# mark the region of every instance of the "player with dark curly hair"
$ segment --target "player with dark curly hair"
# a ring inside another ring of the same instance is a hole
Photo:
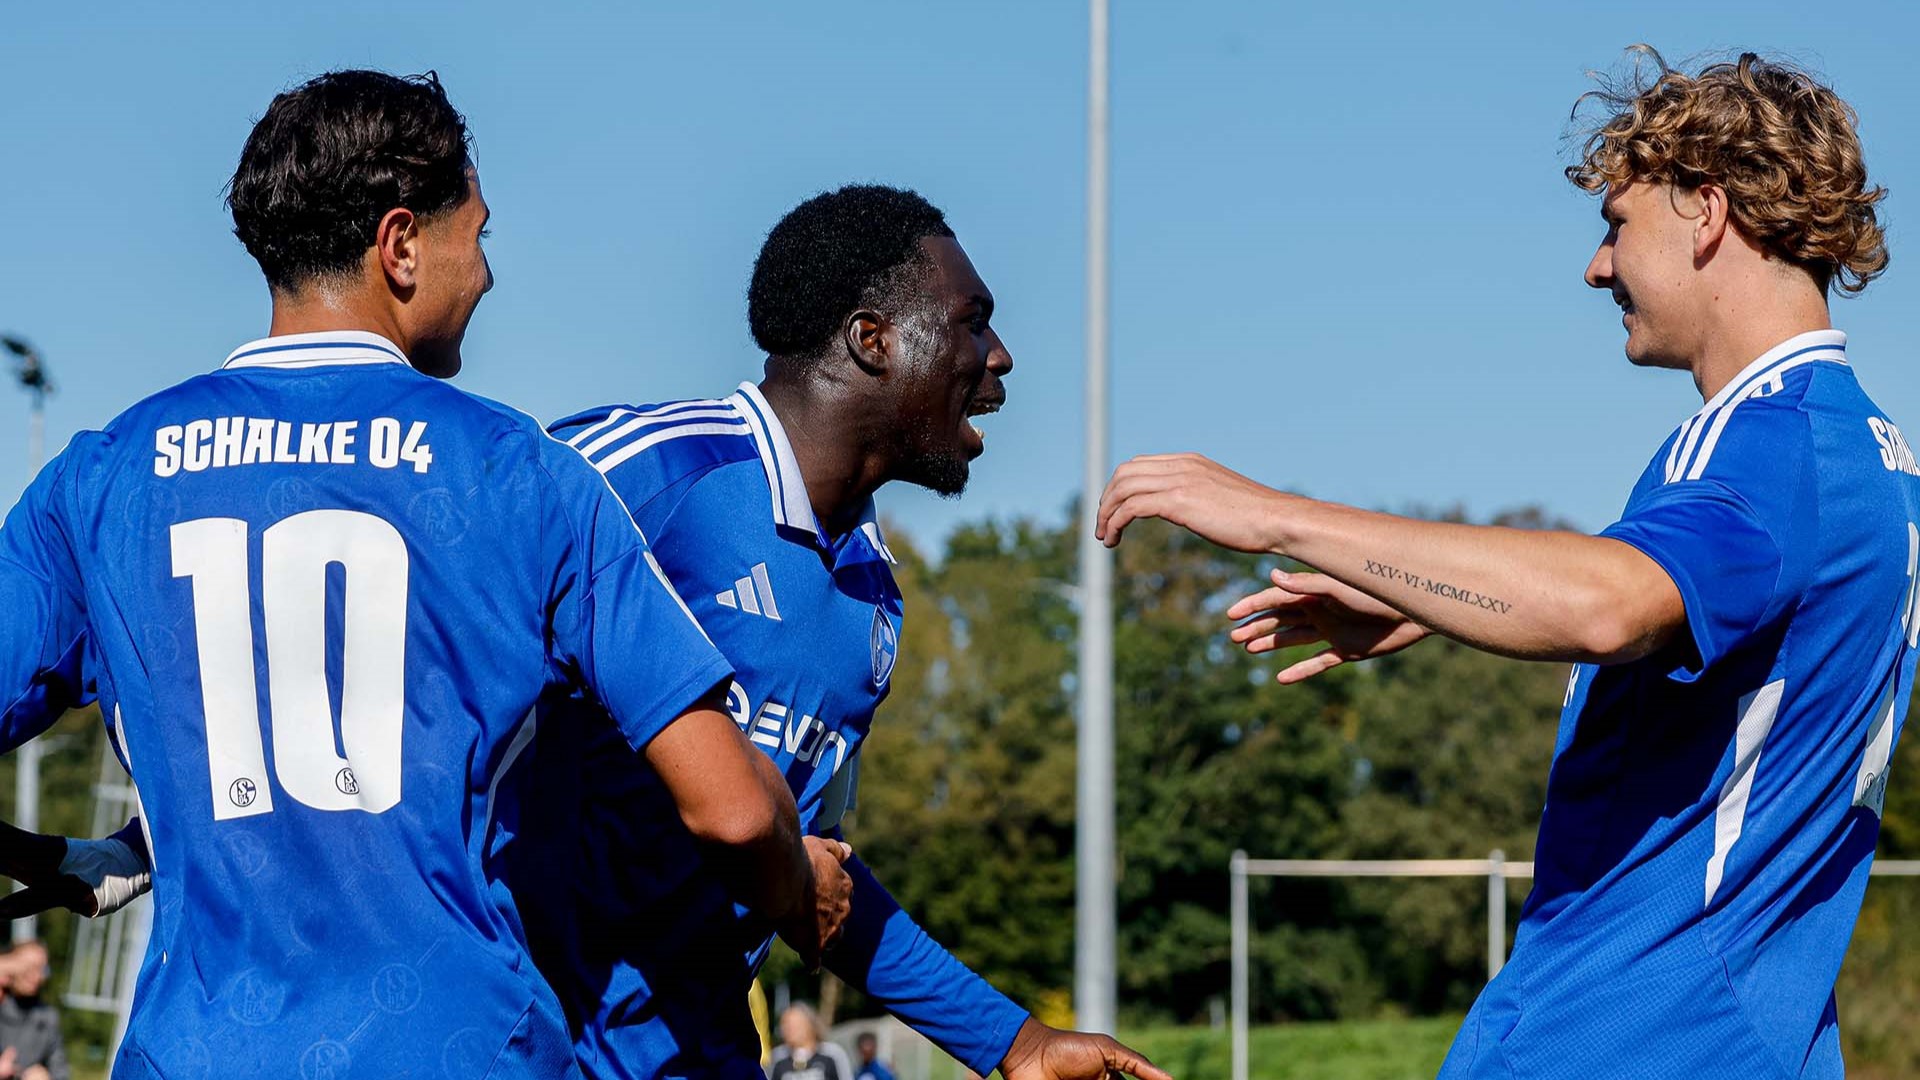
[[[1274,587],[1235,604],[1233,639],[1255,653],[1325,641],[1327,649],[1282,668],[1282,684],[1401,649],[1435,632],[1503,656],[1573,662],[1535,855],[1535,880],[1509,962],[1473,1007],[1440,1075],[1447,1079],[1841,1077],[1833,988],[1867,882],[1892,753],[1911,697],[1920,624],[1920,464],[1900,430],[1861,388],[1828,310],[1829,289],[1855,294],[1888,263],[1851,109],[1806,71],[1749,54],[1690,73],[1670,69],[1647,49],[1654,77],[1626,79],[1584,99],[1605,109],[1569,179],[1601,196],[1606,232],[1584,276],[1620,306],[1632,363],[1688,371],[1704,402],[1656,451],[1617,522],[1597,536],[1413,521],[1274,491],[1192,454],[1139,457],[1117,470],[1099,506],[1100,534],[1112,545],[1134,519],[1163,517],[1227,547],[1292,556],[1320,573],[1274,573]]]
[[[1001,407],[1013,359],[991,323],[995,300],[939,211],[911,190],[856,184],[803,201],[771,230],[755,264],[747,297],[751,332],[766,353],[765,378],[722,398],[592,409],[552,425],[608,478],[647,537],[663,571],[736,671],[727,702],[734,719],[788,780],[808,836],[837,839],[856,792],[860,754],[876,709],[889,692],[904,612],[873,496],[894,481],[958,495],[984,445],[972,419]],[[715,861],[666,816],[631,812],[658,802],[658,781],[619,749],[611,724],[555,723],[534,749],[535,788],[548,793],[524,823],[511,874],[534,952],[576,1024],[579,1064],[595,1080],[645,1080],[674,1076],[758,1080],[760,1049],[747,1004],[750,984],[771,943],[765,918],[737,910],[720,887]],[[824,954],[824,966],[982,1075],[997,1069],[1010,1080],[1104,1080],[1112,1069],[1165,1080],[1145,1059],[1106,1036],[1051,1029],[997,991],[926,934],[855,855],[847,858],[853,901],[841,939]]]

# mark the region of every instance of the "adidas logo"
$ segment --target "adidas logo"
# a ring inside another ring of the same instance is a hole
[[[781,621],[765,562],[754,565],[748,576],[739,578],[733,587],[716,595],[715,601],[723,607],[765,617],[775,621]]]

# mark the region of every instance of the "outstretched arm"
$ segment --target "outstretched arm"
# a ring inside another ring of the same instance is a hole
[[[1614,663],[1645,657],[1675,639],[1687,624],[1680,592],[1662,566],[1632,545],[1603,536],[1421,521],[1314,500],[1266,488],[1197,454],[1136,457],[1116,470],[1098,509],[1098,535],[1112,547],[1133,520],[1163,518],[1226,548],[1291,556],[1403,613],[1415,623],[1487,651],[1516,658]]]
[[[1115,1072],[1147,1080],[1170,1080],[1144,1057],[1105,1035],[1057,1030],[1039,1022],[972,971],[924,932],[855,856],[845,866],[855,885],[852,908],[841,943],[827,955],[828,968],[982,1076],[998,1067],[1008,1080],[1103,1080]]]

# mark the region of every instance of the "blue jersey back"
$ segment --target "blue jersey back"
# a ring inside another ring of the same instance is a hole
[[[1841,1076],[1832,991],[1867,882],[1890,760],[1910,698],[1919,625],[1914,577],[1920,550],[1920,466],[1898,430],[1861,390],[1845,360],[1844,335],[1828,331],[1798,336],[1760,358],[1667,440],[1636,487],[1621,521],[1604,532],[1647,553],[1668,572],[1683,597],[1690,631],[1684,643],[1632,664],[1575,667],[1568,687],[1538,844],[1535,880],[1509,965],[1480,999],[1443,1076],[1483,1074],[1468,1061],[1500,1054],[1519,1076]]]
[[[491,882],[488,854],[509,825],[496,820],[499,777],[532,736],[529,714],[542,696],[595,693],[627,742],[639,747],[729,672],[663,580],[619,502],[577,452],[548,438],[532,420],[414,372],[391,344],[371,334],[333,333],[268,339],[240,349],[224,368],[143,400],[100,432],[83,434],[44,472],[0,533],[3,699],[27,686],[94,684],[138,788],[153,851],[156,921],[120,1069],[169,1076],[552,1076],[572,1074],[570,1043],[550,992],[529,967],[511,906]],[[3,719],[9,746],[48,722],[61,693],[14,706]]]
[[[736,670],[728,707],[745,734],[786,774],[807,833],[831,834],[852,797],[857,756],[876,707],[887,695],[897,648],[902,605],[883,538],[871,515],[842,537],[827,537],[817,522],[784,432],[756,388],[749,385],[730,397],[646,406],[611,406],[568,417],[551,428],[603,472],[646,533],[668,577]],[[666,811],[658,778],[642,763],[605,751],[611,732],[573,723],[542,726],[529,793],[527,842],[517,846],[513,879],[536,951],[579,1027],[581,1063],[590,1076],[641,1077],[695,1073],[758,1075],[757,1042],[745,1009],[749,983],[771,940],[766,922],[735,906],[676,816]]]

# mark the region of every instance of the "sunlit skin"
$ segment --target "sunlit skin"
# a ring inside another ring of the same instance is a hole
[[[1584,534],[1425,522],[1280,493],[1194,453],[1136,457],[1115,471],[1098,508],[1096,534],[1111,547],[1132,521],[1152,517],[1166,519],[1227,548],[1292,557],[1322,573],[1276,574],[1272,584],[1231,606],[1232,639],[1254,654],[1320,642],[1324,649],[1279,671],[1280,683],[1299,682],[1344,663],[1394,653],[1435,631],[1487,651],[1520,658],[1612,663],[1636,660],[1662,648],[1685,628],[1685,608],[1671,578],[1651,559],[1626,543]],[[1831,327],[1824,290],[1806,269],[1767,254],[1735,226],[1726,190],[1712,183],[1686,190],[1651,182],[1611,188],[1600,205],[1606,232],[1583,273],[1586,284],[1607,293],[1622,310],[1628,360],[1639,365],[1689,371],[1703,399],[1709,399],[1765,350],[1798,334]],[[1382,567],[1401,569],[1455,590],[1452,597],[1380,572]],[[1460,603],[1459,593],[1488,603]]]
[[[1715,184],[1687,190],[1662,184],[1638,183],[1609,188],[1600,205],[1606,231],[1583,275],[1588,286],[1606,291],[1621,308],[1627,358],[1636,365],[1691,371],[1703,399],[1709,398],[1750,361],[1787,336],[1831,326],[1824,293],[1806,270],[1765,254],[1731,223],[1727,192]]]
[[[1007,398],[1001,380],[1013,370],[1012,356],[991,324],[995,299],[957,240],[930,236],[920,242],[928,260],[919,296],[894,311],[854,310],[845,316],[840,334],[820,361],[770,362],[762,389],[790,435],[815,513],[829,532],[837,535],[852,528],[866,502],[883,484],[898,480],[956,496],[968,480],[970,462],[984,452],[984,442],[971,419],[999,409]]]
[[[1008,395],[1002,381],[1014,369],[1011,353],[991,324],[995,299],[959,243],[951,237],[926,237],[920,242],[927,263],[919,284],[895,310],[860,309],[848,313],[825,356],[799,361],[771,357],[761,388],[788,433],[816,515],[830,535],[850,531],[875,491],[890,481],[912,483],[948,495],[958,495],[969,479],[970,463],[985,451],[985,441],[973,421],[1004,406]],[[1018,1032],[999,1068],[1006,1080],[1100,1080],[1115,1071],[1147,1080],[1170,1080],[1169,1075],[1109,1036],[1055,1029],[1029,1017]],[[790,1013],[781,1017],[782,1038],[793,1046],[801,1031],[788,1032],[789,1022],[805,1026],[805,1017]]]
[[[378,333],[400,347],[418,371],[440,378],[451,378],[462,369],[461,342],[480,300],[495,283],[482,246],[490,216],[476,173],[470,170],[468,196],[451,209],[423,217],[406,208],[394,208],[383,214],[357,274],[314,281],[293,292],[275,291],[270,333],[274,336],[350,328]]]

